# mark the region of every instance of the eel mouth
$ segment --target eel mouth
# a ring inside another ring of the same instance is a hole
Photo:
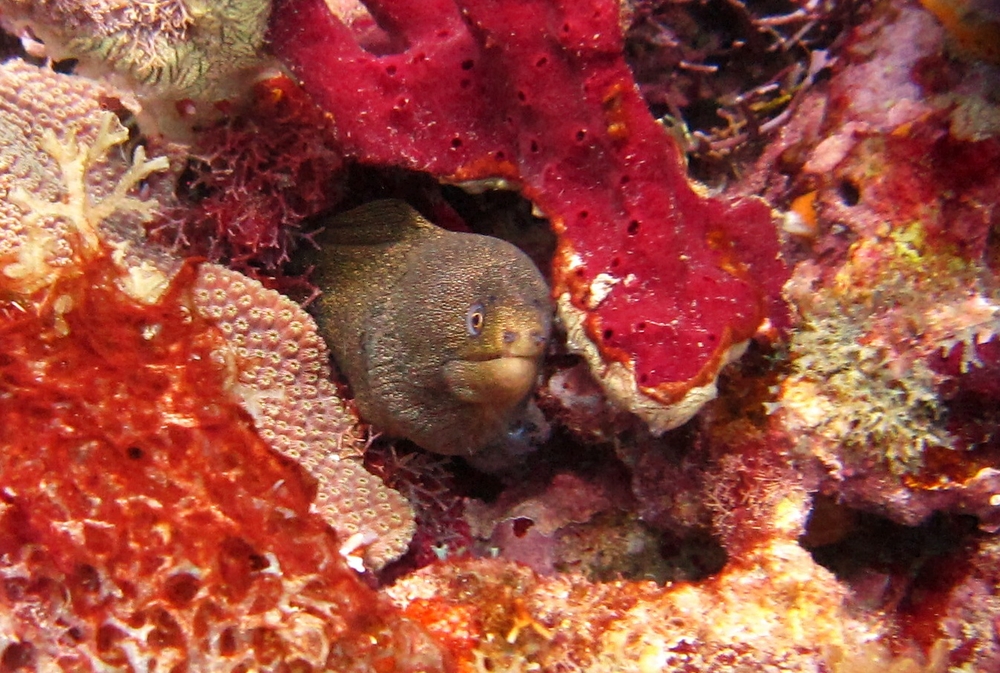
[[[534,386],[538,373],[538,355],[527,356],[508,354],[504,354],[486,359],[467,360],[459,359],[450,361],[444,365],[444,377],[453,396],[465,402],[503,407],[514,406],[525,398]]]

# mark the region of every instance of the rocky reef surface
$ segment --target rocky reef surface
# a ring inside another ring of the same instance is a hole
[[[0,0],[0,586],[0,671],[411,671],[958,672],[1000,670],[1000,339],[1000,209],[1000,12],[983,0],[787,0],[775,2],[564,0],[233,0],[217,3]],[[491,466],[426,452],[363,423],[307,310],[318,292],[298,254],[312,244],[316,216],[384,197],[402,198],[443,227],[496,235],[520,245],[551,283],[558,326],[534,398],[535,420]]]

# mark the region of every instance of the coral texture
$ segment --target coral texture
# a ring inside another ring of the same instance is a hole
[[[618,2],[609,1],[500,3],[476,0],[423,2],[387,1],[371,4],[385,32],[355,16],[344,24],[320,0],[291,0],[277,4],[271,39],[278,54],[289,62],[309,93],[336,118],[338,136],[347,154],[367,163],[407,166],[459,184],[516,185],[550,220],[560,239],[553,271],[554,291],[571,346],[583,353],[610,396],[645,419],[657,433],[686,422],[715,392],[715,377],[775,310],[786,272],[779,258],[770,209],[759,200],[706,197],[686,177],[678,147],[646,110],[624,61]]]
[[[130,237],[141,231],[140,224],[151,219],[154,204],[128,195],[130,189],[168,166],[165,157],[146,162],[144,148],[138,147],[129,167],[125,157],[108,159],[108,150],[125,142],[129,135],[113,115],[102,109],[100,100],[114,98],[114,91],[95,83],[42,70],[13,59],[0,67],[0,229],[0,260],[3,276],[19,290],[28,293],[52,283],[61,273],[72,272],[72,265],[99,255],[103,239],[119,247],[119,254],[126,254]],[[144,295],[164,279],[149,265],[130,276],[136,295]],[[151,195],[167,200],[165,181]]]
[[[333,206],[341,195],[340,181],[342,158],[332,139],[331,122],[285,74],[257,81],[248,95],[248,109],[206,129],[194,139],[176,204],[155,224],[154,237],[190,255],[203,256],[255,277],[280,277],[291,250],[302,240],[301,224],[305,219]]]
[[[76,277],[59,282],[60,297],[70,297],[73,307],[53,320],[54,307],[4,300],[0,330],[5,346],[0,393],[3,499],[0,534],[4,583],[0,635],[4,659],[41,670],[102,670],[106,667],[181,667],[204,671],[289,665],[305,670],[342,670],[358,658],[390,666],[401,654],[434,670],[441,665],[436,647],[419,628],[398,620],[348,566],[342,542],[310,511],[315,488],[295,464],[279,457],[257,434],[252,420],[232,398],[227,368],[214,357],[225,344],[220,330],[207,320],[192,317],[187,306],[195,289],[192,267],[181,272],[165,296],[153,305],[137,302],[116,288],[117,269],[98,260]]]
[[[226,364],[229,386],[253,418],[257,431],[267,444],[304,467],[317,480],[317,495],[312,508],[335,529],[347,536],[358,536],[360,554],[371,568],[377,569],[404,553],[414,531],[413,512],[404,498],[366,470],[361,462],[366,439],[359,433],[358,418],[346,408],[330,379],[329,354],[311,317],[295,302],[234,271],[208,264],[202,266],[193,287],[193,302],[199,314],[209,319],[225,338],[224,345],[214,353],[214,359]]]
[[[0,23],[12,32],[34,42],[37,49],[53,60],[77,59],[79,71],[95,77],[110,76],[128,90],[137,90],[150,100],[163,101],[158,111],[166,122],[171,117],[211,114],[211,104],[234,96],[244,89],[246,76],[262,63],[261,49],[270,9],[270,0],[227,0],[223,2],[186,2],[182,0],[159,0],[152,2],[110,2],[106,0],[4,0],[0,5]]]
[[[143,241],[141,223],[161,204],[132,194],[141,179],[168,166],[165,157],[148,162],[137,148],[130,166],[117,150],[129,135],[92,97],[107,90],[50,71],[16,63],[4,66],[3,77],[17,77],[25,101],[49,96],[73,112],[59,141],[49,126],[30,126],[15,161],[28,166],[1,196],[6,214],[0,300],[0,428],[2,499],[0,507],[0,571],[6,588],[0,601],[0,658],[4,667],[43,670],[166,669],[225,670],[289,666],[302,670],[341,670],[360,660],[384,670],[439,670],[445,666],[439,649],[420,627],[397,616],[359,577],[362,558],[375,568],[403,552],[412,532],[412,513],[400,496],[363,470],[357,421],[333,393],[324,347],[310,318],[293,302],[234,271],[208,265],[178,264]],[[33,109],[9,104],[2,119],[11,128]]]
[[[756,341],[718,377],[719,394],[692,423],[654,438],[640,419],[615,409],[581,357],[552,344],[538,401],[552,431],[542,450],[516,457],[492,475],[381,437],[371,443],[330,382],[324,347],[300,306],[232,269],[166,253],[142,236],[142,225],[168,224],[196,250],[213,250],[259,270],[279,267],[302,218],[341,197],[316,170],[341,165],[329,129],[357,160],[342,186],[356,202],[398,180],[463,215],[490,208],[541,231],[514,194],[465,195],[396,169],[402,164],[450,181],[515,184],[558,225],[557,281],[602,365],[621,357],[660,384],[651,354],[669,352],[666,326],[637,322],[691,301],[675,326],[693,340],[715,332],[729,289],[744,288],[744,341],[767,314],[780,273],[769,210],[756,201],[704,196],[684,179],[676,151],[640,105],[621,61],[617,4],[560,2],[287,0],[274,34],[279,52],[312,49],[281,37],[343,36],[315,50],[314,75],[345,86],[309,85],[338,118],[317,111],[283,76],[264,80],[239,120],[198,130],[200,143],[182,159],[122,127],[125,94],[86,79],[12,61],[0,66],[0,566],[0,670],[381,671],[947,673],[997,670],[1000,563],[1000,246],[1000,124],[988,41],[962,31],[977,16],[932,15],[915,0],[880,0],[859,24],[809,57],[780,54],[810,72],[759,72],[779,88],[755,90],[772,125],[730,157],[738,194],[760,194],[782,209],[782,257],[795,268],[783,292],[794,311],[783,342]],[[794,38],[816,21],[817,3],[768,3],[779,15],[732,28],[734,40],[764,35],[769,21]],[[230,219],[254,190],[267,192],[244,220]],[[674,254],[691,255],[683,283],[671,275]],[[748,91],[743,79],[708,86],[712,104],[720,90]],[[705,368],[705,349],[676,351],[694,368]],[[653,37],[703,35],[690,26],[653,31]],[[728,273],[716,294],[697,271]],[[935,7],[984,9],[982,1],[928,2]],[[827,10],[839,16],[860,7],[846,0]],[[702,47],[710,54],[739,53],[720,43]]]
[[[821,460],[830,480],[824,487],[849,502],[881,511],[912,526],[939,510],[975,513],[983,527],[995,531],[1000,524],[998,454],[981,407],[968,407],[968,399],[990,404],[997,399],[979,382],[995,374],[994,342],[1000,329],[998,294],[990,237],[1000,215],[995,196],[1000,185],[1000,131],[984,65],[955,63],[944,57],[945,35],[932,16],[918,8],[904,6],[898,13],[875,21],[844,48],[849,65],[831,79],[829,96],[840,105],[825,105],[825,124],[835,130],[802,155],[801,173],[791,193],[807,188],[811,199],[802,209],[816,219],[816,247],[828,250],[826,258],[801,261],[785,291],[800,315],[800,328],[791,336],[792,373],[781,385],[779,416],[801,449]]]

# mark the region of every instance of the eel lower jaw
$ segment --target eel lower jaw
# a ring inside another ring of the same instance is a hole
[[[534,387],[538,373],[538,357],[525,357],[514,355],[505,355],[485,360],[452,360],[444,365],[444,378],[452,395],[463,402],[488,405],[503,408],[511,407],[522,401]]]

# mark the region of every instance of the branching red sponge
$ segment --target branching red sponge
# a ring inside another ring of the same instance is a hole
[[[285,0],[277,3],[271,30],[273,49],[289,63],[309,93],[335,117],[339,139],[347,155],[367,163],[426,171],[447,182],[516,187],[549,217],[560,240],[553,271],[554,292],[573,348],[583,353],[611,396],[643,417],[656,432],[683,424],[715,391],[715,377],[778,306],[778,291],[785,278],[769,206],[758,200],[708,197],[688,180],[679,148],[646,109],[623,58],[619,3],[611,0],[500,2],[496,0],[384,0],[366,3],[374,17],[337,19],[322,0]]]

